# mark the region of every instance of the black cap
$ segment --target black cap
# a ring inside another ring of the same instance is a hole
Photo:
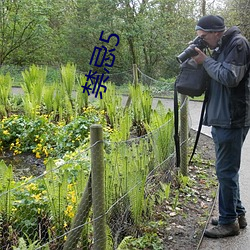
[[[224,19],[220,16],[216,15],[209,15],[201,17],[197,24],[195,28],[195,30],[202,30],[208,32],[218,32],[223,31],[225,30]]]

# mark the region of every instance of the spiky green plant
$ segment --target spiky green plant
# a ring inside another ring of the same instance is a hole
[[[62,66],[61,69],[61,82],[55,82],[51,88],[51,89],[46,92],[49,96],[48,98],[44,96],[44,100],[46,107],[48,106],[51,110],[53,105],[54,118],[55,120],[60,121],[64,119],[68,122],[71,121],[74,116],[74,112],[73,111],[74,107],[74,103],[72,97],[72,92],[74,88],[75,84],[76,76],[76,66],[72,64],[68,63],[66,66]],[[50,102],[49,98],[53,95],[53,97]],[[77,112],[76,115],[78,114]]]
[[[103,95],[103,99],[100,99],[100,109],[104,110],[107,112],[108,122],[112,128],[114,128],[121,124],[120,120],[123,115],[122,109],[123,111],[122,103],[122,99],[120,95],[117,95],[116,89],[115,85],[110,82],[109,82],[106,84],[107,90]]]
[[[63,120],[64,116],[63,114],[65,105],[65,90],[61,87],[59,83],[55,83],[55,91],[53,101],[53,108],[54,116],[55,120],[59,121]],[[66,110],[65,110],[66,112],[68,111]]]
[[[162,162],[167,159],[168,156],[172,153],[174,145],[173,136],[174,123],[173,116],[173,112],[169,110],[167,111],[161,101],[159,101],[157,105],[155,110],[152,112],[151,117],[151,121],[149,125],[149,123],[145,123],[146,130],[150,133],[150,137],[152,140],[153,150],[154,148],[155,161],[159,163]]]
[[[164,200],[168,200],[170,195],[171,189],[171,182],[167,183],[164,183],[160,182],[160,187],[156,194],[156,199],[157,199],[159,204],[162,204]]]
[[[59,230],[63,228],[63,224],[64,212],[66,210],[67,202],[67,195],[68,179],[66,174],[63,174],[57,170],[56,171],[56,166],[53,160],[49,159],[46,165],[46,171],[47,173],[44,179],[44,183],[48,194],[50,211],[55,222],[57,227],[57,231],[59,228]]]
[[[146,180],[148,173],[148,167],[150,159],[150,157],[149,153],[147,149],[147,142],[142,139],[141,140],[139,144],[133,144],[132,146],[132,150],[134,154],[132,157],[130,165],[130,169],[127,174],[128,190],[129,199],[130,203],[130,208],[136,225],[137,225],[141,222],[142,218],[142,214],[145,209],[144,203],[144,199]],[[144,153],[147,152],[146,154]]]
[[[111,150],[112,154],[107,154],[106,159],[107,159],[106,174],[105,173],[106,181],[106,198],[107,206],[110,207],[117,200],[125,195],[128,198],[124,198],[123,201],[127,207],[128,207],[132,214],[134,221],[138,224],[142,217],[142,211],[145,209],[144,204],[144,190],[146,181],[146,177],[148,173],[148,169],[149,163],[152,157],[151,154],[147,139],[141,139],[138,141],[131,141],[129,145],[125,142],[113,143],[111,145]]]
[[[27,235],[25,235],[27,240],[27,243],[26,240],[22,237],[20,237],[18,241],[18,245],[17,247],[13,246],[13,250],[34,250],[39,248],[40,246],[40,244],[38,240],[37,240],[33,242],[32,241],[32,240],[28,238],[30,237]],[[49,247],[48,246],[44,246],[43,249],[45,250],[49,250]]]
[[[83,108],[87,108],[88,106],[89,96],[87,91],[86,90],[83,94],[83,88],[80,86],[85,86],[86,80],[87,80],[86,76],[82,75],[80,75],[78,79],[76,91],[75,105],[75,109],[76,115],[80,115],[82,112]]]
[[[8,105],[9,100],[8,97],[9,97],[11,92],[12,80],[9,73],[5,75],[0,75],[0,115],[8,116],[7,115],[9,107],[9,103]]]
[[[133,85],[129,85],[129,91],[131,98],[131,108],[133,113],[134,123],[136,124],[140,124],[142,122],[143,118],[142,114],[140,98],[141,98],[141,85],[138,84],[134,86]]]
[[[123,113],[118,113],[116,118],[114,118],[118,121],[115,123],[115,127],[113,127],[114,131],[112,133],[110,137],[112,141],[116,142],[121,141],[129,140],[130,136],[130,132],[132,125],[132,118],[130,113],[129,110],[125,110],[125,112]],[[119,125],[118,123],[119,120]]]
[[[7,166],[6,165],[3,160],[1,161],[0,162],[0,213],[4,215],[5,216],[5,220],[8,222],[11,216],[12,209],[13,203],[13,195],[11,191],[12,187],[13,189],[14,183],[13,170],[11,165]]]
[[[129,88],[132,104],[131,103],[134,119],[134,123],[136,124],[140,124],[144,122],[150,123],[150,120],[152,108],[152,97],[151,92],[142,85],[140,84],[136,84],[138,85],[130,85]]]
[[[44,92],[43,101],[46,108],[46,113],[48,114],[52,112],[53,111],[53,107],[54,97],[55,87],[56,85],[54,84],[52,85],[46,86],[46,89],[45,87]]]
[[[150,89],[146,89],[142,92],[141,99],[142,108],[143,116],[143,121],[149,123],[150,123],[152,108],[152,99],[153,101],[152,93],[148,90]]]
[[[29,69],[22,72],[24,82],[20,84],[24,92],[23,103],[24,101],[24,107],[25,113],[29,116],[34,117],[38,111],[39,111],[42,100],[43,92],[46,81],[47,72],[47,68],[43,68],[33,65],[29,68]]]
[[[72,92],[74,88],[76,79],[76,66],[74,64],[68,63],[67,62],[66,66],[61,66],[61,72],[62,84],[68,96],[70,101],[72,102]]]

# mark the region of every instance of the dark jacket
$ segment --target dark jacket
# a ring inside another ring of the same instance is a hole
[[[207,107],[204,119],[204,125],[213,126],[217,126],[225,128],[238,128],[248,126],[250,126],[250,77],[249,73],[250,57],[250,46],[247,40],[240,34],[240,30],[236,27],[233,27],[225,32],[218,50],[214,50],[212,57],[207,57],[203,64],[211,79],[209,87]]]

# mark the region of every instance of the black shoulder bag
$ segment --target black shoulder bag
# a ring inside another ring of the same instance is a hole
[[[201,96],[205,91],[207,87],[207,80],[208,76],[203,66],[204,65],[199,65],[191,58],[182,63],[180,67],[180,72],[177,78],[175,83],[177,92],[183,94],[183,95],[187,95],[191,97],[197,96]]]
[[[199,65],[191,58],[181,64],[180,68],[181,68],[180,72],[175,82],[174,95],[174,113],[175,133],[174,137],[176,150],[176,166],[179,167],[180,165],[180,149],[179,134],[178,130],[179,125],[178,120],[179,116],[178,111],[178,93],[192,97],[197,96],[201,96],[204,92],[205,95],[202,107],[199,124],[194,146],[193,151],[190,158],[189,163],[191,162],[197,146],[202,126],[202,123],[206,105],[207,97],[207,88],[209,77],[202,65]]]

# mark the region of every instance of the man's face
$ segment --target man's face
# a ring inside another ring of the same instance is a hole
[[[219,39],[220,41],[221,33],[222,32],[208,32],[201,30],[197,30],[196,32],[198,36],[202,38],[207,43],[209,48],[211,49],[215,49],[218,45]]]

